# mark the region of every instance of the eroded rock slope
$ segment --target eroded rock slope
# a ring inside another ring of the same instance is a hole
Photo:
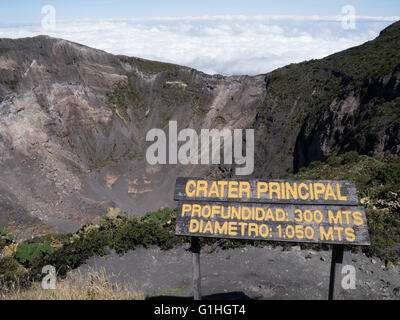
[[[325,58],[288,66],[264,75],[225,77],[218,75],[211,76],[187,67],[110,54],[74,43],[45,36],[13,40],[0,38],[0,227],[20,231],[22,235],[46,232],[52,228],[62,232],[71,231],[105,213],[110,208],[118,208],[135,216],[165,206],[173,207],[172,194],[176,176],[234,176],[233,167],[224,165],[197,166],[169,165],[150,166],[144,157],[149,144],[145,140],[146,133],[153,128],[167,129],[169,120],[177,120],[179,129],[192,128],[199,132],[201,128],[232,129],[255,128],[255,168],[253,177],[284,177],[315,160],[322,160],[331,155],[352,150],[380,159],[400,151],[400,23],[395,23],[383,31],[378,38],[361,46]]]

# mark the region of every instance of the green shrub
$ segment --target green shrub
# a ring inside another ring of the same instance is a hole
[[[151,245],[156,245],[163,249],[168,249],[178,242],[178,238],[169,230],[167,228],[163,228],[165,217],[162,218],[160,211],[157,214],[144,217],[141,222],[138,218],[127,219],[127,218],[119,220],[107,233],[108,240],[108,244],[115,249],[117,253],[122,254],[139,246],[147,247]]]
[[[359,162],[360,158],[359,154],[355,151],[351,151],[346,153],[345,153],[341,156],[342,158],[342,164],[344,165],[353,164]]]
[[[176,216],[176,212],[173,211],[168,208],[164,208],[157,211],[146,214],[142,219],[143,222],[152,223],[157,224],[155,225],[163,226],[167,224],[172,222],[172,221]]]
[[[14,237],[11,233],[7,233],[2,230],[0,230],[0,251],[6,246],[12,243]]]
[[[335,167],[339,167],[342,163],[343,159],[339,156],[332,156],[327,159],[327,164],[330,166]]]
[[[321,167],[323,164],[323,162],[319,161],[314,161],[310,163],[308,167],[310,169],[315,169]]]
[[[35,279],[39,279],[42,266],[47,265],[54,265],[59,276],[64,276],[70,270],[77,268],[89,258],[95,255],[104,256],[104,247],[108,246],[114,249],[119,254],[123,254],[140,246],[147,247],[153,245],[159,246],[162,249],[171,249],[174,245],[183,242],[183,237],[176,237],[173,233],[176,210],[163,209],[156,212],[150,213],[141,219],[135,218],[130,219],[125,215],[112,220],[105,216],[103,222],[100,228],[89,225],[84,226],[77,232],[70,237],[70,241],[66,243],[60,248],[41,257],[32,261],[31,277]]]
[[[40,258],[33,261],[30,272],[31,278],[36,280],[40,279],[42,266],[51,265],[55,267],[58,275],[61,276],[65,276],[67,272],[78,267],[88,259],[95,255],[104,256],[104,247],[108,244],[103,233],[97,233],[88,238],[79,238],[65,245],[59,249],[49,253]]]
[[[4,238],[11,243],[14,238],[13,234],[4,232],[3,230],[0,230],[0,237],[3,238]]]
[[[396,183],[400,183],[400,164],[396,163],[385,163],[377,168],[375,172],[374,178],[381,183],[384,184]]]
[[[370,210],[366,210],[368,225],[371,241],[371,246],[365,247],[366,253],[372,256],[377,256],[392,261],[393,263],[397,263],[400,256],[400,249],[399,245],[400,233],[400,221],[397,214],[392,212],[387,212],[383,213],[382,211],[369,209]]]
[[[28,265],[40,257],[42,253],[46,254],[47,253],[51,253],[54,249],[51,247],[49,242],[41,243],[36,243],[24,242],[20,244],[17,247],[15,254],[15,258],[21,263],[25,265]]]
[[[28,285],[28,274],[25,268],[20,264],[12,257],[5,257],[0,259],[0,290],[4,292],[5,291],[13,287],[18,288]]]

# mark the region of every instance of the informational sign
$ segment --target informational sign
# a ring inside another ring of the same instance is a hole
[[[280,241],[320,243],[365,245],[370,245],[367,223],[364,209],[358,206],[357,195],[354,182],[348,181],[296,181],[274,180],[217,180],[193,178],[177,178],[174,199],[180,201],[176,224],[176,234],[189,236]]]
[[[177,178],[174,197],[174,200],[181,201],[189,200],[190,201],[217,201],[240,202],[271,203],[323,204],[344,205],[358,205],[358,200],[354,181],[318,181],[302,180],[298,181],[280,180],[258,180],[254,179],[248,180],[217,180],[194,178]]]

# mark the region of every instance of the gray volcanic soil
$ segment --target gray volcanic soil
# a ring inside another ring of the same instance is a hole
[[[328,292],[331,252],[327,251],[302,250],[298,247],[293,247],[285,252],[281,246],[249,247],[224,250],[213,247],[204,247],[201,252],[202,293],[205,298],[238,299],[328,299]],[[104,257],[95,257],[90,259],[83,265],[69,274],[69,278],[73,278],[80,274],[84,276],[93,271],[105,272],[113,283],[117,283],[144,294],[149,298],[185,298],[192,297],[192,261],[189,246],[185,245],[164,252],[157,247],[139,248],[120,257],[113,252]],[[400,299],[398,291],[400,284],[400,267],[387,266],[377,258],[371,259],[360,253],[345,252],[343,265],[353,265],[356,270],[356,290],[346,290],[339,288],[336,298],[349,300],[358,299]]]

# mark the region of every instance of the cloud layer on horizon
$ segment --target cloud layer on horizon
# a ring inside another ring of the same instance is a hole
[[[225,75],[247,74],[251,75],[269,72],[281,66],[306,60],[321,58],[333,53],[358,45],[375,38],[381,30],[393,22],[400,19],[399,17],[359,17],[356,21],[356,29],[343,29],[340,17],[283,17],[205,16],[200,17],[158,18],[149,19],[85,21],[75,22],[57,22],[55,30],[44,30],[41,25],[19,26],[0,26],[0,38],[15,38],[28,37],[43,34],[76,42],[113,53],[185,65],[212,74],[218,73]]]

